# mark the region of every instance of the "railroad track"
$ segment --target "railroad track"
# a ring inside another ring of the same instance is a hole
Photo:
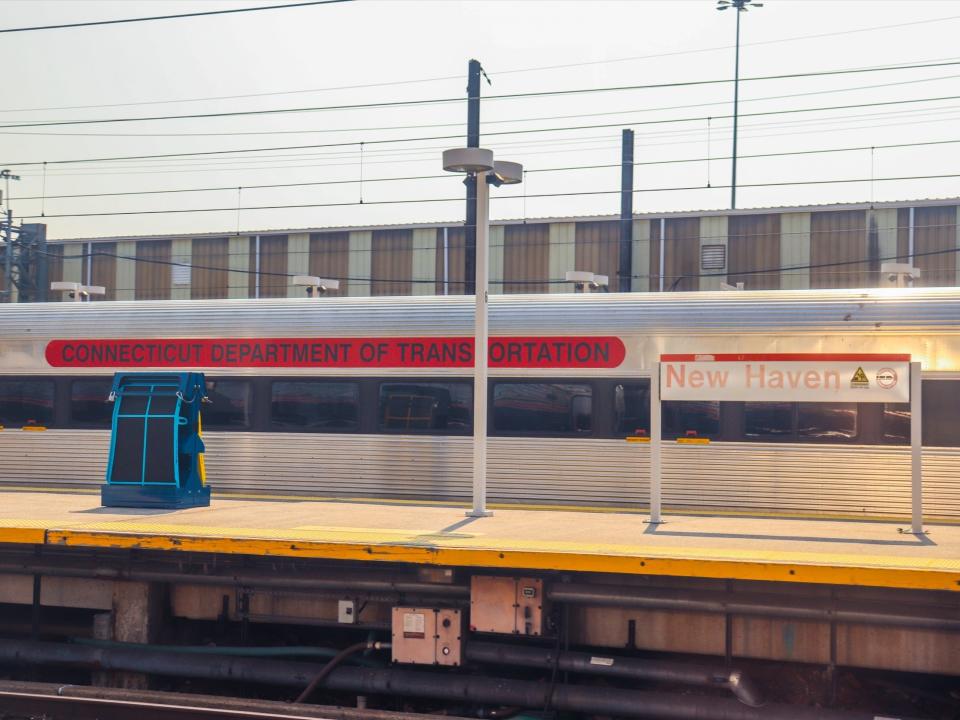
[[[392,712],[379,710],[309,705],[295,705],[283,702],[165,692],[141,691],[46,683],[0,682],[0,720],[132,720],[136,718],[148,718],[152,720],[184,720],[188,718],[214,718],[222,720],[439,720],[438,716]],[[443,720],[458,720],[445,715]]]

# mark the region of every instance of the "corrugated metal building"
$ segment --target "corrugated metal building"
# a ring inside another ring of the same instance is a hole
[[[911,262],[922,270],[919,286],[960,286],[958,217],[960,198],[938,200],[636,215],[633,224],[631,283],[632,291],[717,290],[722,282],[743,282],[746,289],[873,287],[880,284],[880,264],[885,261]],[[65,280],[106,286],[106,300],[275,297],[298,296],[304,289],[290,285],[291,275],[305,274],[341,279],[340,293],[353,296],[382,295],[461,294],[464,289],[464,229],[447,223],[386,227],[318,228],[250,233],[237,236],[207,235],[120,237],[65,240],[51,242],[50,280]],[[608,275],[613,289],[619,272],[619,222],[614,216],[494,222],[491,231],[490,285],[493,292],[565,292],[572,287],[563,281],[566,270],[583,270]]]

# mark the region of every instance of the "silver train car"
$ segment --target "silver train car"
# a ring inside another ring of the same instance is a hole
[[[0,306],[0,482],[9,487],[95,487],[104,481],[111,407],[105,399],[113,371],[191,368],[206,372],[212,401],[203,414],[208,480],[218,494],[328,498],[387,498],[416,501],[469,501],[471,484],[473,299],[469,297],[348,298],[29,304]],[[624,440],[649,428],[649,369],[663,353],[908,353],[924,367],[924,501],[928,517],[960,518],[960,289],[913,289],[695,293],[492,296],[488,492],[491,503],[640,508],[648,503],[648,446]],[[856,403],[664,402],[663,490],[666,509],[730,512],[897,516],[910,514],[909,406]]]

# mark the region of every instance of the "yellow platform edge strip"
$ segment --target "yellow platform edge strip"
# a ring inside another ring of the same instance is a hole
[[[640,575],[676,576],[702,578],[884,587],[904,589],[960,591],[960,571],[952,570],[823,565],[746,560],[674,558],[610,555],[572,552],[423,547],[394,544],[307,542],[300,540],[247,539],[189,536],[171,536],[131,533],[47,530],[46,544],[63,546],[98,547],[331,559],[522,570],[542,570]]]

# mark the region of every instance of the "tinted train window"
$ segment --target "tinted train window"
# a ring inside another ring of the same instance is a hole
[[[465,382],[452,383],[432,382],[381,383],[379,397],[379,430],[390,432],[430,432],[439,434],[472,432],[472,386]]]
[[[70,398],[70,418],[72,424],[84,427],[110,429],[114,404],[107,400],[112,387],[112,380],[107,378],[92,379],[76,380],[71,383]]]
[[[780,439],[792,437],[794,433],[794,426],[795,404],[787,402],[744,402],[744,434],[747,439]]]
[[[888,403],[883,405],[882,432],[882,441],[887,444],[909,444],[911,433],[911,416],[909,404],[892,404]],[[925,412],[923,416],[929,416],[929,412]]]
[[[54,385],[52,381],[42,380],[0,380],[0,424],[9,427],[20,427],[28,425],[51,426],[53,418]]]
[[[667,438],[673,438],[691,436],[715,438],[719,433],[719,423],[720,406],[718,401],[668,401],[662,403],[662,437]]]
[[[271,384],[271,420],[276,429],[322,432],[343,432],[356,431],[358,427],[359,405],[359,387],[357,383],[312,381],[278,381]]]
[[[214,378],[206,380],[206,390],[210,404],[204,404],[201,409],[201,421],[203,429],[240,429],[249,427],[252,389],[250,381],[242,380],[223,380]]]
[[[650,429],[650,409],[649,382],[621,383],[614,386],[614,433],[619,434],[638,434],[649,435]]]
[[[493,403],[493,431],[514,434],[589,434],[592,430],[592,388],[589,384],[571,383],[501,383],[494,384]]]
[[[960,424],[957,419],[960,408],[960,381],[952,380],[925,380],[922,384],[922,442],[924,446],[960,447]],[[884,406],[883,423],[883,441],[892,444],[910,444],[910,408],[908,404],[888,404]]]
[[[815,440],[829,442],[841,442],[855,439],[858,435],[858,411],[856,403],[799,403],[797,427],[797,435],[802,440]]]

